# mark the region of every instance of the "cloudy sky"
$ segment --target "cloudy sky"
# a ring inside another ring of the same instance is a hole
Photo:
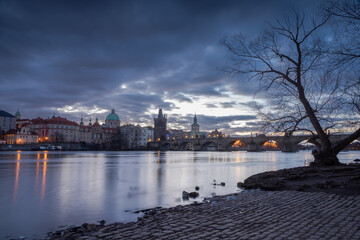
[[[289,0],[268,1],[264,0],[175,1],[170,0],[156,1],[66,1],[0,0],[0,109],[14,114],[18,108],[24,118],[49,117],[56,114],[79,122],[81,115],[87,122],[90,117],[103,121],[113,107],[123,123],[138,123],[142,125],[153,125],[153,118],[157,112],[158,107],[162,106],[168,117],[168,128],[190,129],[193,115],[196,111],[201,130],[220,129],[229,134],[246,134],[256,130],[256,116],[248,105],[253,99],[256,86],[239,82],[221,70],[230,60],[225,48],[219,43],[222,38],[235,33],[255,35],[262,31],[265,21],[284,14],[293,8],[311,8],[316,1],[302,1],[300,6]],[[266,101],[259,96],[255,101]]]

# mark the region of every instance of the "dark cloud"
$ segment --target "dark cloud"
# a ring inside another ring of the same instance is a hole
[[[224,102],[220,103],[221,107],[224,108],[233,108],[237,106],[239,104],[233,101],[231,102]]]
[[[208,103],[204,105],[208,108],[218,108],[218,106],[216,104]]]
[[[245,30],[255,33],[259,30],[253,26],[260,26],[264,19],[275,16],[292,8],[295,1],[279,0],[270,2],[265,0],[249,1],[189,1],[183,0],[171,1],[54,1],[0,1],[0,108],[13,113],[19,107],[24,117],[51,116],[54,112],[75,120],[88,113],[84,110],[72,112],[58,111],[66,106],[80,106],[86,109],[100,108],[109,110],[114,107],[123,120],[151,124],[153,116],[146,116],[149,111],[161,105],[168,111],[179,107],[170,101],[193,103],[199,97],[228,96],[223,89],[228,89],[237,94],[251,96],[255,88],[252,84],[242,85],[220,70],[227,62],[227,53],[219,43],[220,38],[228,34]],[[216,118],[202,116],[205,127],[219,126],[238,117],[251,121],[244,116]],[[170,116],[179,127],[185,121],[183,116]],[[236,103],[220,103],[219,107],[228,108]],[[106,113],[98,118],[104,118]]]
[[[257,120],[256,116],[252,115],[242,115],[224,116],[218,117],[220,116],[197,115],[198,121],[199,125],[200,123],[200,127],[202,130],[206,130],[223,129],[231,129],[230,125],[231,123],[235,123],[240,121]]]

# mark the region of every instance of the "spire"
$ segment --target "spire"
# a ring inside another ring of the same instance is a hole
[[[98,118],[96,118],[96,124],[98,122]]]
[[[91,118],[90,116],[89,126],[92,126],[91,119]]]
[[[81,119],[80,125],[84,125],[82,116]]]
[[[195,112],[194,119],[194,123],[197,123],[197,117]]]
[[[163,118],[163,115],[162,108],[160,108],[159,107],[158,118]]]
[[[112,108],[111,113],[114,114],[115,112],[114,108]]]

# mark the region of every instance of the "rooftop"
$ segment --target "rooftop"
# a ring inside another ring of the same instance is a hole
[[[1,110],[0,111],[0,116],[3,117],[10,117],[15,118],[15,116],[5,111]]]

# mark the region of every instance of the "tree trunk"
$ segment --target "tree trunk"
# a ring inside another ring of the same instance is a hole
[[[331,150],[328,151],[314,150],[313,149],[312,153],[315,159],[313,164],[311,165],[316,166],[325,166],[336,165],[340,164],[339,159],[338,159],[336,154]]]

